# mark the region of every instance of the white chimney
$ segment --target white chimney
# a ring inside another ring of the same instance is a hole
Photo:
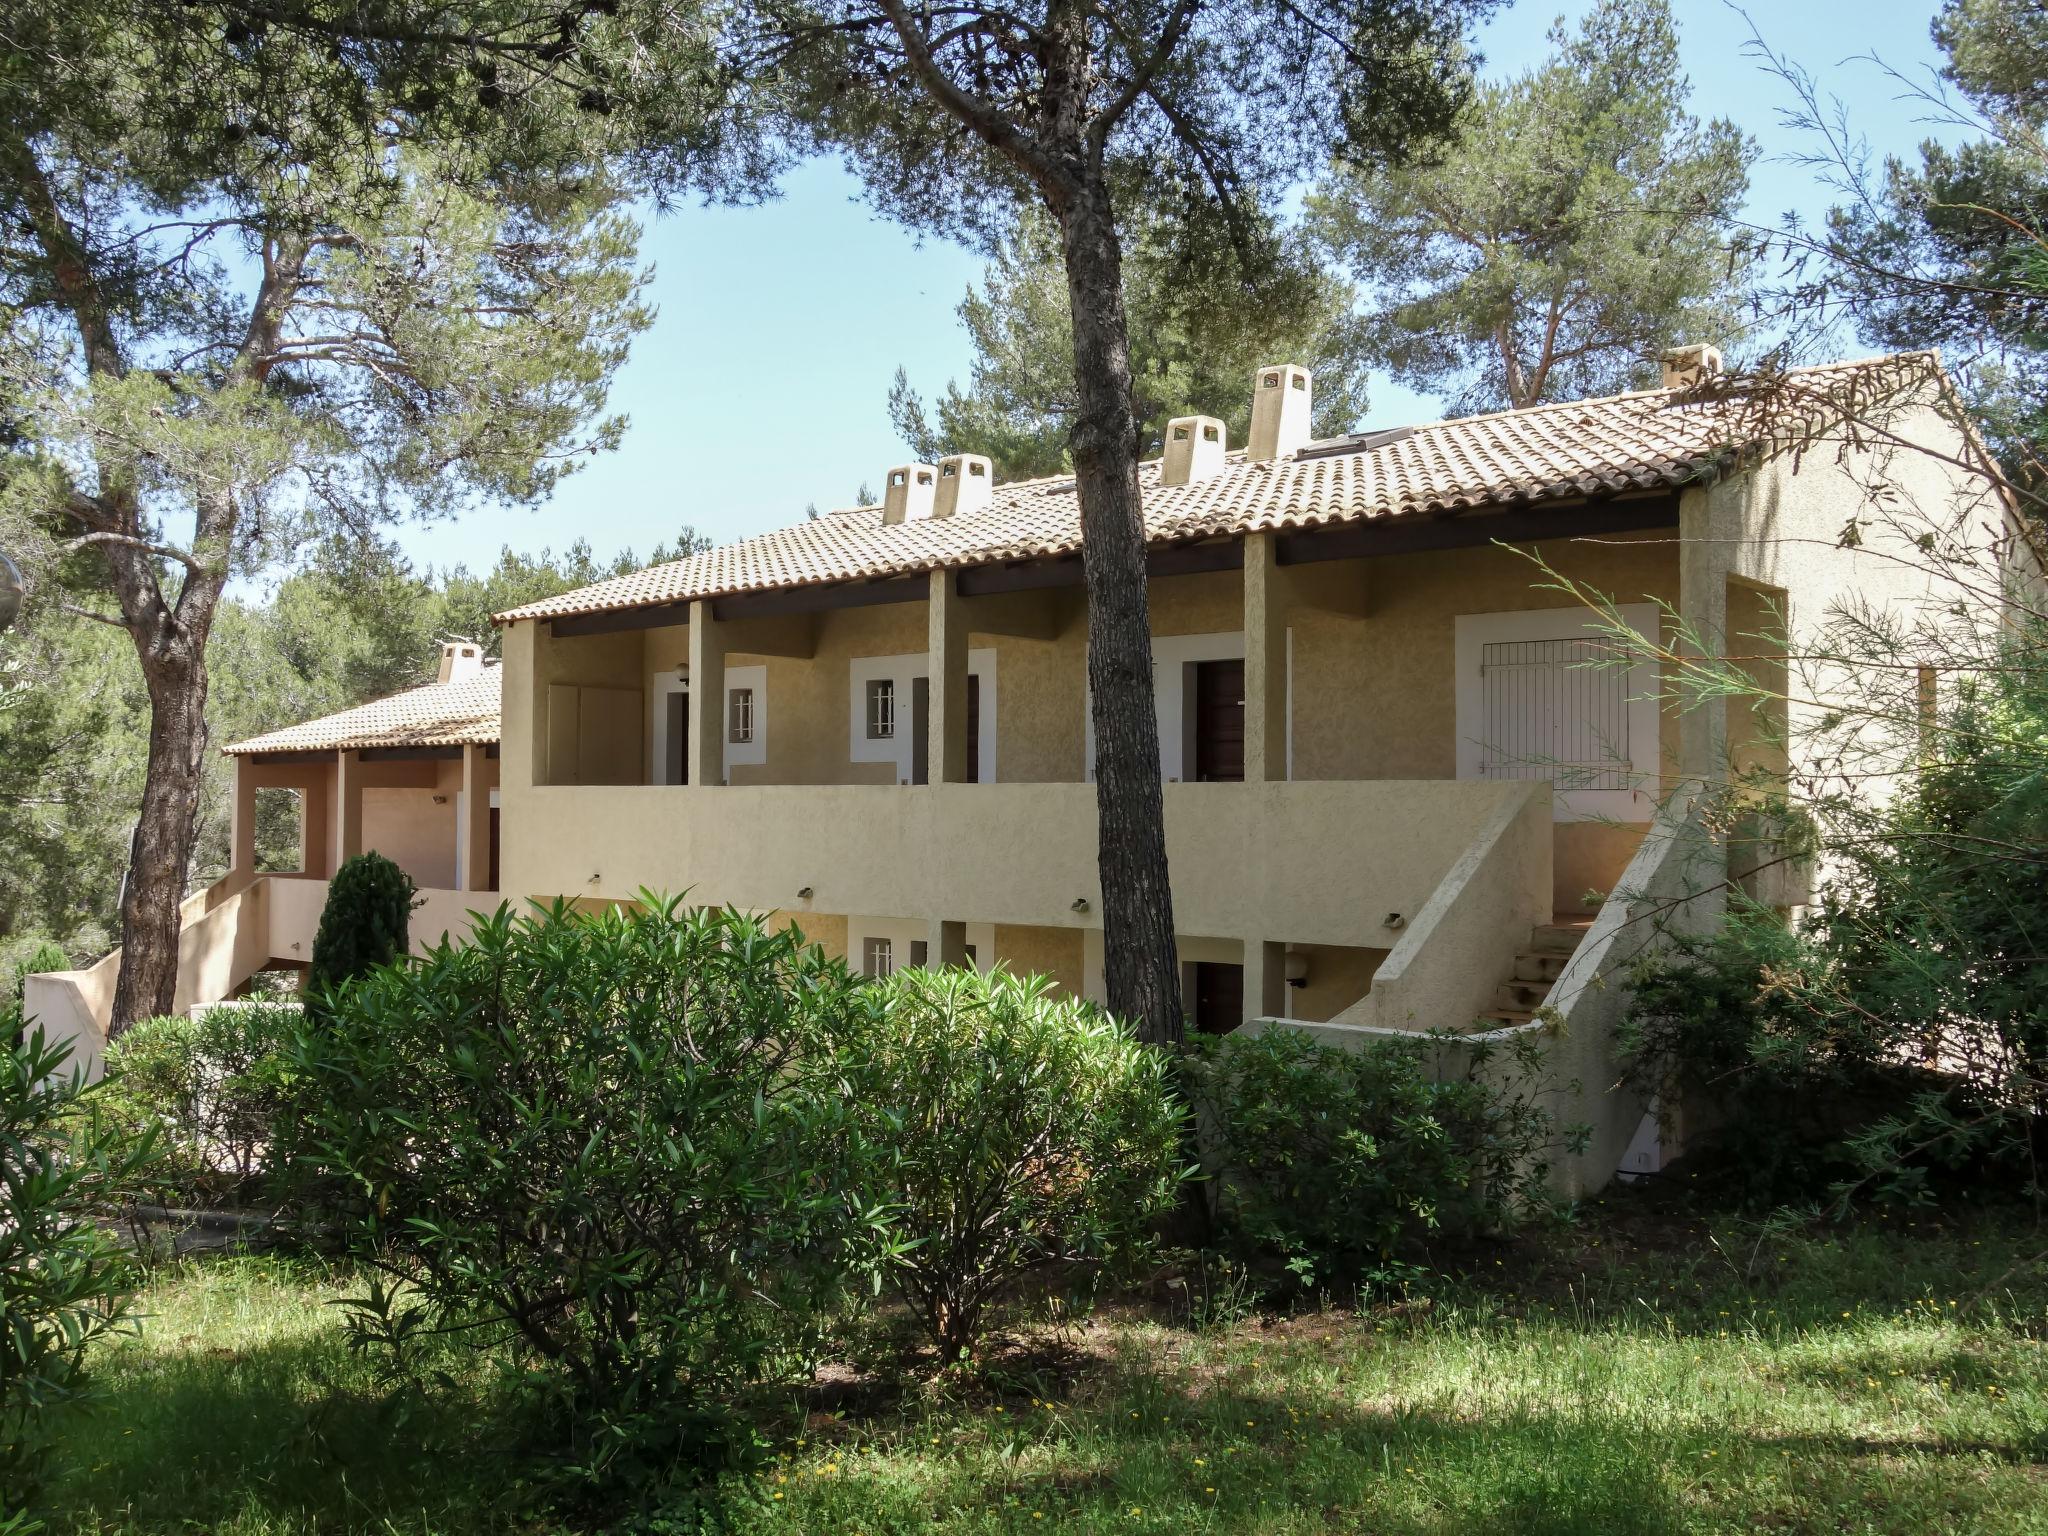
[[[1255,376],[1251,425],[1246,457],[1253,461],[1268,461],[1292,454],[1311,440],[1312,379],[1309,370],[1298,365],[1280,365],[1261,368]]]
[[[892,468],[886,474],[883,522],[888,525],[932,517],[936,487],[937,473],[933,465],[911,464]]]
[[[1227,444],[1224,424],[1218,419],[1205,416],[1190,416],[1172,419],[1167,425],[1159,481],[1163,487],[1185,486],[1209,479],[1223,470]]]
[[[1663,387],[1669,390],[1682,390],[1697,387],[1704,379],[1722,373],[1722,356],[1717,347],[1705,344],[1693,344],[1669,349],[1660,355]]]
[[[475,643],[467,641],[446,642],[442,645],[438,671],[438,683],[447,683],[462,680],[479,674],[483,668],[482,648]]]
[[[930,515],[935,518],[943,518],[959,513],[973,513],[991,505],[993,494],[992,461],[987,457],[970,454],[958,454],[940,458],[938,466],[938,481],[936,498]]]

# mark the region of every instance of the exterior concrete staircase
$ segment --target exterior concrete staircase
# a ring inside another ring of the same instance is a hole
[[[1480,1015],[1477,1027],[1485,1030],[1530,1022],[1544,1005],[1566,965],[1592,927],[1592,919],[1558,916],[1550,923],[1533,927],[1527,946],[1517,951],[1511,975],[1496,991],[1494,1004]]]

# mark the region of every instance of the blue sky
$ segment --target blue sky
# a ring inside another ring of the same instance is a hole
[[[587,538],[601,556],[628,546],[645,552],[687,524],[721,542],[799,519],[806,504],[847,506],[862,482],[879,487],[884,469],[906,455],[887,422],[886,395],[898,365],[928,394],[967,370],[970,349],[953,310],[980,270],[979,259],[947,241],[914,239],[861,205],[858,185],[834,164],[811,163],[789,178],[779,201],[747,210],[687,208],[649,223],[642,254],[656,269],[650,294],[660,313],[617,379],[612,405],[631,419],[622,447],[570,478],[540,510],[479,509],[458,520],[400,529],[399,542],[416,563],[489,565],[502,545],[531,550]],[[1853,125],[1878,153],[1909,149],[1928,133],[1923,105],[1899,100],[1900,86],[1860,55],[1873,54],[1911,75],[1937,60],[1927,33],[1937,0],[1786,0],[1752,12],[1768,41],[1850,104]],[[1788,209],[1816,218],[1833,200],[1811,171],[1787,159],[1806,145],[1777,122],[1789,93],[1744,52],[1750,23],[1719,0],[1674,0],[1697,113],[1729,115],[1759,140],[1764,158],[1752,174],[1750,218],[1772,224]],[[1581,0],[1519,0],[1481,33],[1489,74],[1514,75],[1542,57],[1551,20],[1583,11]],[[1435,418],[1438,403],[1379,381],[1368,414],[1379,426]]]

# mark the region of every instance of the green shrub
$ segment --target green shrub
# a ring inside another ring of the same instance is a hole
[[[310,965],[309,994],[320,998],[339,985],[406,955],[409,941],[409,920],[417,892],[412,880],[396,863],[371,851],[347,859],[333,877],[315,939]]]
[[[68,1070],[70,1047],[49,1045],[39,1028],[32,1028],[24,1043],[0,1048],[0,1530],[32,1530],[26,1511],[38,1496],[48,1453],[37,1424],[46,1410],[83,1394],[83,1356],[91,1342],[123,1325],[135,1272],[124,1249],[92,1219],[94,1212],[122,1197],[145,1171],[152,1151],[147,1138],[132,1140],[93,1114],[97,1092]]]
[[[246,1202],[274,1194],[272,1152],[287,1103],[288,1062],[302,1011],[293,1004],[248,1002],[215,1006],[197,1018],[165,1017],[141,1021],[108,1046],[101,1113],[135,1133],[154,1128],[162,1153],[157,1169],[159,1193],[168,1204],[203,1206]]]
[[[1127,1260],[1144,1249],[1178,1185],[1183,1112],[1170,1087],[1168,1059],[1088,1003],[1053,998],[1044,979],[915,968],[899,972],[881,987],[876,1024],[853,1049],[850,1069],[864,1103],[882,1112],[876,1135],[890,1153],[886,1178],[900,1240],[890,1251],[886,1273],[950,1363],[971,1349],[999,1292],[1025,1275],[1049,1266]]]
[[[1809,1202],[1881,1174],[1888,1188],[1903,1178],[1984,1161],[2003,1116],[1982,1106],[1967,1080],[1925,1060],[1927,1038],[1897,1015],[1859,1004],[1855,994],[1867,979],[1852,980],[1830,950],[1829,917],[1824,911],[1806,933],[1792,933],[1771,913],[1737,913],[1710,939],[1675,938],[1631,973],[1629,1003],[1616,1039],[1632,1088],[1685,1106],[1686,1154],[1707,1191],[1740,1204],[1760,1206]],[[1889,1133],[1907,1123],[1928,1131],[1902,1161]],[[1950,1133],[1929,1130],[1953,1116]]]
[[[1583,1129],[1561,1127],[1543,1102],[1548,1089],[1540,1042],[1523,1033],[1501,1048],[1438,1037],[1382,1041],[1358,1051],[1327,1047],[1302,1031],[1272,1030],[1199,1040],[1187,1065],[1224,1228],[1250,1255],[1280,1257],[1303,1286],[1365,1280],[1400,1271],[1423,1253],[1432,1238],[1466,1239],[1501,1232],[1546,1204],[1550,1154],[1583,1144]],[[1468,1064],[1464,1074],[1439,1080],[1432,1065],[1453,1052]]]
[[[793,931],[774,933],[733,911],[689,910],[648,895],[640,906],[587,915],[560,904],[522,918],[500,909],[460,948],[443,947],[343,986],[322,1026],[301,1032],[300,1161],[361,1258],[404,1284],[373,1289],[353,1314],[359,1338],[399,1346],[425,1329],[461,1329],[479,1345],[502,1344],[548,1389],[573,1467],[608,1482],[675,1463],[708,1470],[749,1444],[733,1412],[736,1394],[799,1363],[878,1225],[862,1198],[869,1176],[865,1138],[834,1050],[871,1006],[865,988]]]

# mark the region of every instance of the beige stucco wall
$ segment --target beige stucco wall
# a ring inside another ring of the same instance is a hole
[[[1855,445],[1830,440],[1686,495],[1684,517],[1690,552],[1685,599],[1690,609],[1716,618],[1731,655],[1756,648],[1743,632],[1759,618],[1755,588],[1781,599],[1794,657],[1814,651],[1814,638],[1832,614],[1864,607],[1885,609],[1905,629],[1922,622],[1946,630],[1964,621],[1951,611],[1960,600],[1974,624],[1996,623],[1997,567],[1988,557],[2006,529],[2008,516],[1985,480],[1964,468],[1972,453],[1959,430],[1943,412],[1923,401],[1885,412],[1873,411],[1869,429]],[[1795,763],[1832,701],[1865,696],[1839,665],[1800,664],[1794,659],[1787,720]],[[1890,742],[1870,737],[1870,756],[1842,767],[1863,774],[1911,763],[1915,731],[1909,718]],[[1965,572],[1969,587],[1944,577],[1940,555],[1930,557],[1917,543],[1930,534],[1939,548],[1971,552],[1983,562]],[[1708,740],[1702,722],[1694,745],[1726,772],[1731,744]],[[1733,713],[1719,729],[1740,729]]]
[[[1370,991],[1372,976],[1387,955],[1387,949],[1320,945],[1299,945],[1294,948],[1308,967],[1302,986],[1287,988],[1286,1017],[1324,1022],[1359,1001]]]
[[[420,887],[449,888],[455,887],[456,831],[453,794],[443,794],[443,804],[435,804],[435,795],[443,793],[434,787],[402,788],[366,787],[363,796],[363,848],[395,861]]]
[[[810,887],[816,911],[867,912],[1078,929],[1099,922],[1094,789],[1086,784],[882,786],[642,787],[521,787],[506,783],[506,824],[534,832],[506,838],[503,873],[508,891],[627,899],[640,887],[690,889],[693,899],[776,911]],[[1384,915],[1417,911],[1502,800],[1522,793],[1520,785],[1408,782],[1168,785],[1165,800],[1177,922],[1184,932],[1369,947],[1384,942]]]

